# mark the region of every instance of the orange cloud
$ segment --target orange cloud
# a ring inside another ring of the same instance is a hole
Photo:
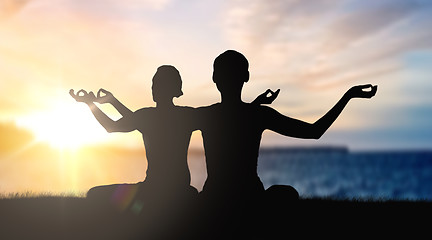
[[[0,3],[0,21],[3,19],[5,19],[17,13],[18,12],[30,2],[32,0],[2,0]]]
[[[4,123],[0,121],[0,155],[8,154],[18,150],[22,148],[30,143],[35,139],[32,133],[24,129],[17,127],[14,123],[8,122]]]

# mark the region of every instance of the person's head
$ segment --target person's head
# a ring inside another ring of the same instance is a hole
[[[227,50],[216,58],[213,65],[213,82],[215,82],[219,91],[222,93],[237,93],[241,92],[243,84],[249,80],[249,73],[248,69],[249,65],[248,61],[244,55],[236,51],[232,50]]]
[[[168,101],[172,101],[172,97],[179,97],[184,94],[181,89],[182,87],[182,80],[178,70],[174,67],[169,65],[163,65],[158,67],[157,71],[154,76],[152,80],[152,88],[153,100],[156,102]]]

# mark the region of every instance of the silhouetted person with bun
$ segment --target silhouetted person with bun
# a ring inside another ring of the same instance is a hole
[[[213,67],[213,80],[221,95],[221,102],[207,107],[199,108],[202,126],[200,126],[204,144],[208,176],[200,196],[208,206],[218,209],[234,209],[248,206],[252,212],[253,206],[257,206],[263,198],[273,198],[281,197],[287,200],[298,199],[298,194],[296,190],[289,186],[276,185],[269,188],[267,194],[257,173],[258,157],[261,137],[264,130],[270,130],[285,136],[307,139],[319,139],[334,122],[351,98],[370,98],[374,96],[377,90],[377,86],[368,85],[356,86],[348,90],[332,109],[313,124],[285,116],[270,107],[251,104],[242,101],[241,96],[243,85],[249,81],[249,64],[245,56],[235,50],[228,50],[221,54],[215,59]]]
[[[136,130],[142,133],[148,164],[145,181],[134,184],[117,184],[93,187],[87,194],[87,198],[100,203],[109,202],[107,206],[119,207],[123,210],[140,206],[144,215],[154,216],[172,213],[191,201],[198,193],[196,189],[190,185],[190,174],[187,162],[187,155],[191,134],[194,129],[193,116],[190,112],[193,108],[174,105],[173,98],[182,96],[182,79],[177,69],[172,66],[163,65],[159,67],[152,80],[152,89],[153,99],[156,103],[156,107],[142,108],[134,112],[130,110],[120,102],[108,91],[100,89],[96,97],[93,93],[81,90],[75,95],[72,89],[70,93],[78,102],[85,102],[90,108],[95,117],[108,132],[130,132]],[[94,102],[112,104],[122,116],[119,120],[115,121],[102,112]]]

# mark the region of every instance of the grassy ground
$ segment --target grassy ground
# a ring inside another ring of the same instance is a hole
[[[410,234],[411,239],[414,235],[422,236],[426,233],[430,224],[430,218],[432,211],[432,203],[424,201],[359,200],[303,199],[293,203],[276,203],[267,205],[261,214],[254,214],[232,218],[216,219],[206,222],[211,224],[205,227],[202,220],[191,212],[182,213],[178,219],[173,220],[173,215],[165,215],[162,220],[154,216],[150,217],[145,214],[137,215],[127,212],[109,212],[81,197],[59,196],[18,196],[0,199],[0,239],[168,239],[186,239],[197,238],[202,239],[231,238],[273,238],[299,236],[303,238],[314,237],[326,237],[340,236],[350,238],[364,236],[400,236],[399,234]],[[194,234],[200,229],[208,229],[198,234]],[[238,235],[231,235],[230,230],[235,230]],[[251,219],[257,220],[252,223]]]
[[[164,213],[166,217],[162,220],[155,215],[148,212],[140,214],[136,214],[132,210],[121,211],[117,209],[100,206],[98,202],[92,202],[83,197],[67,196],[50,196],[46,195],[36,196],[30,194],[20,195],[11,195],[0,199],[0,239],[105,239],[165,239],[168,237],[175,239],[177,235],[175,231],[179,231],[178,235],[183,234],[173,223],[186,224],[188,221],[184,219],[172,221],[172,218],[179,214],[171,214]],[[181,216],[187,216],[187,214],[181,214]],[[184,234],[190,234],[186,230]]]

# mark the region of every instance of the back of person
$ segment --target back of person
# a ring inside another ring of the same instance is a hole
[[[191,122],[191,114],[192,108],[175,106],[168,110],[153,108],[147,108],[141,109],[135,112],[138,129],[142,134],[145,147],[148,164],[146,183],[151,185],[155,185],[159,190],[170,191],[185,189],[190,187],[190,174],[187,162],[187,154],[192,131]]]
[[[216,198],[245,198],[254,197],[264,192],[264,188],[257,174],[257,165],[261,136],[264,129],[263,119],[260,115],[261,106],[245,103],[241,103],[237,105],[230,105],[219,103],[206,107],[200,108],[202,119],[202,125],[201,129],[203,138],[206,158],[208,176],[203,189],[203,194]]]

